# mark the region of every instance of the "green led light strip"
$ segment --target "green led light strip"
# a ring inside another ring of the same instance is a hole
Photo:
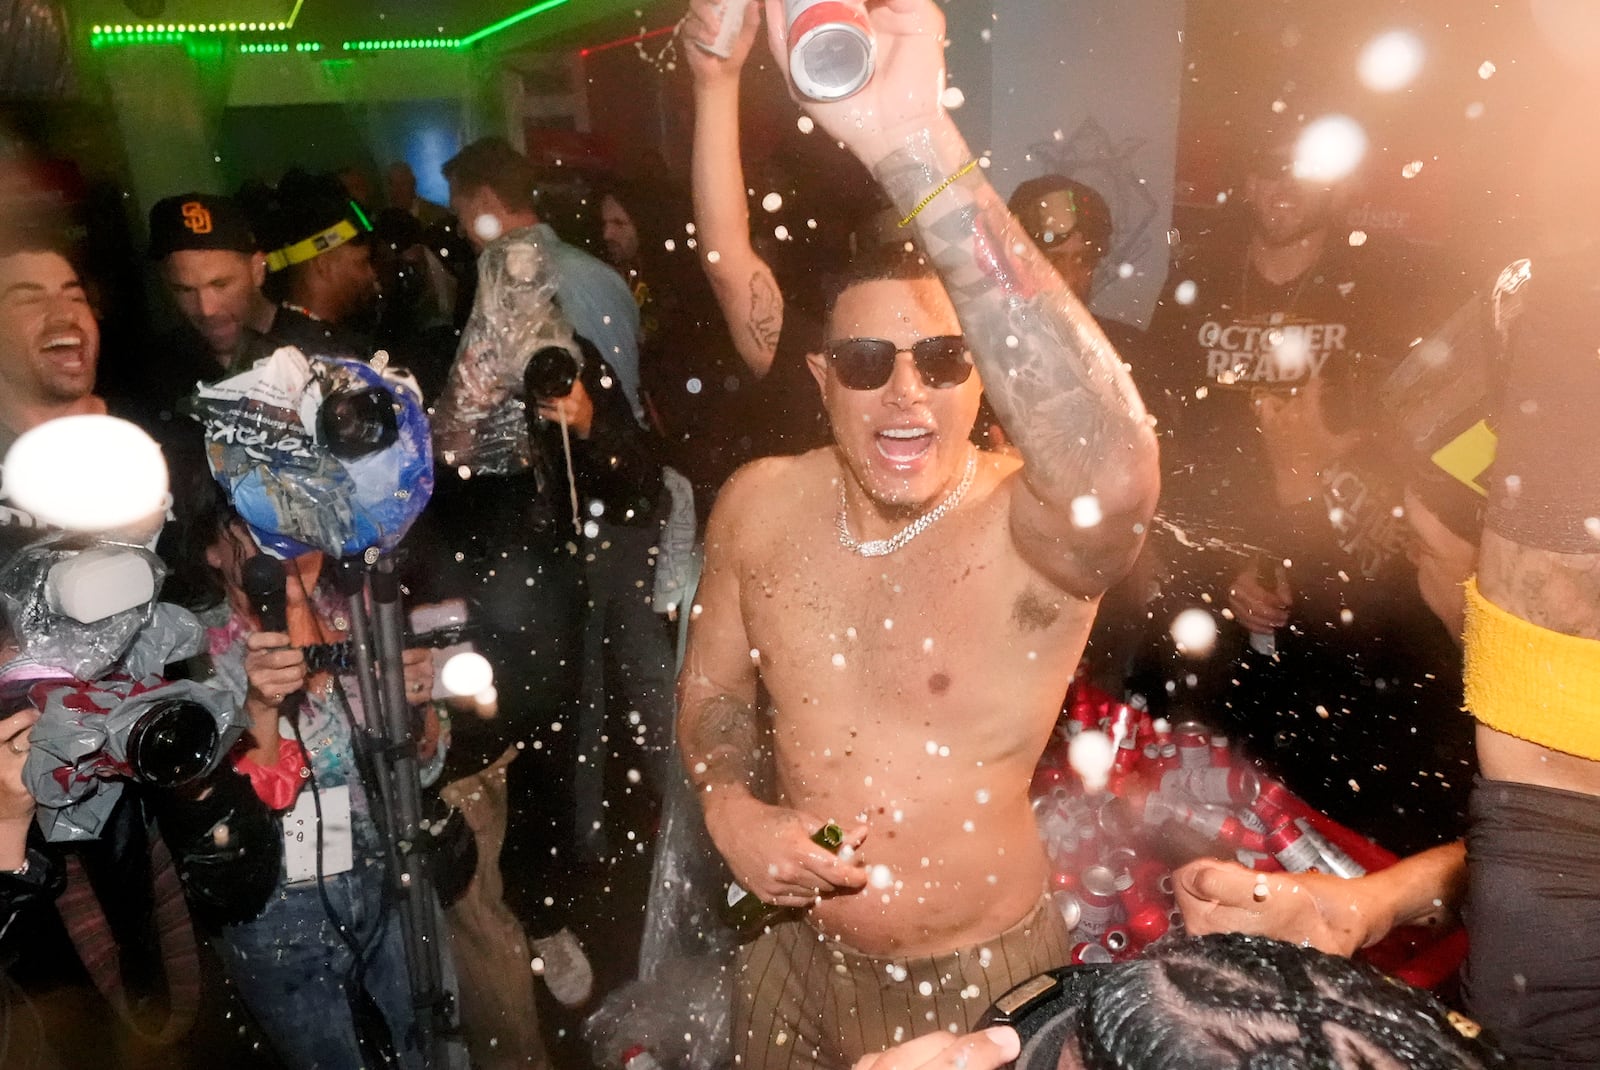
[[[464,43],[458,38],[408,38],[397,39],[345,41],[342,46],[346,51],[359,52],[395,51],[425,49],[452,49],[460,46]]]
[[[569,0],[543,0],[524,10],[483,28],[465,38],[461,39],[460,44],[464,47],[469,47],[481,40],[528,19],[565,4]]]
[[[292,29],[305,0],[298,0],[288,20],[271,22],[181,23],[94,25],[91,31],[91,45],[96,48],[115,45],[181,43],[188,34],[278,33]],[[367,39],[342,42],[343,51],[359,53],[467,48],[486,38],[564,4],[570,0],[543,0],[487,26],[464,38],[446,37],[417,37],[393,39]],[[301,42],[296,44],[254,42],[238,46],[242,55],[323,52],[324,46],[318,42]]]
[[[305,0],[297,0],[287,20],[243,22],[97,24],[91,27],[91,45],[139,43],[170,43],[177,39],[174,35],[233,33],[246,32],[286,32],[294,27]]]

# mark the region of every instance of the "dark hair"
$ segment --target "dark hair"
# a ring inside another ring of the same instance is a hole
[[[1304,1067],[1440,1070],[1510,1067],[1510,1061],[1476,1038],[1476,1025],[1451,1013],[1430,995],[1387,976],[1368,964],[1263,938],[1229,934],[1178,941],[1104,974],[1077,1013],[1076,1042],[1068,1040],[1066,1066],[1076,1057],[1090,1070],[1146,1070],[1152,1068],[1287,1070]]]
[[[937,271],[920,250],[906,250],[902,247],[865,249],[848,261],[843,271],[829,276],[824,281],[824,323],[830,323],[836,304],[843,293],[857,286],[876,281],[941,281]]]
[[[27,253],[53,253],[65,259],[81,277],[82,273],[79,263],[78,248],[63,229],[54,226],[9,218],[0,218],[0,259]]]
[[[535,172],[529,160],[501,137],[491,136],[474,141],[442,166],[442,173],[454,190],[471,192],[486,187],[492,190],[508,210],[519,212],[535,210],[534,192]]]

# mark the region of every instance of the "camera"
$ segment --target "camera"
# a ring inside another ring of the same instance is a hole
[[[334,457],[342,461],[354,461],[389,448],[398,440],[399,430],[393,396],[387,389],[374,385],[340,385],[324,398],[317,416],[318,437]]]
[[[570,393],[581,372],[580,358],[570,350],[561,346],[545,346],[535,351],[529,359],[523,377],[525,396],[540,399],[552,399],[564,397]]]
[[[229,694],[191,681],[167,681],[161,675],[166,665],[198,652],[204,642],[204,626],[184,609],[154,602],[166,569],[143,547],[78,536],[51,536],[24,547],[0,571],[0,600],[20,653],[0,668],[0,714],[31,706],[41,712],[32,732],[22,779],[39,805],[36,821],[49,840],[96,838],[116,804],[125,781],[169,789],[191,784],[214,770],[247,726]]]

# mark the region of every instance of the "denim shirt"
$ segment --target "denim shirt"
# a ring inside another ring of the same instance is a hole
[[[549,224],[541,223],[532,228],[541,247],[548,251],[557,274],[557,296],[561,307],[577,332],[593,343],[616,374],[637,420],[643,418],[643,408],[640,398],[639,309],[630,289],[620,274],[602,261],[577,247],[563,242]]]

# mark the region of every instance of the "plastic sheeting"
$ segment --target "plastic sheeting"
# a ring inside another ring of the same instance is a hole
[[[523,471],[533,463],[535,447],[529,436],[523,379],[531,357],[544,347],[564,348],[581,364],[582,356],[571,325],[556,303],[557,279],[553,268],[533,229],[521,229],[503,236],[485,247],[478,260],[479,283],[474,305],[434,418],[436,440],[444,463],[463,466],[481,474],[506,475]]]
[[[293,558],[313,548],[337,557],[353,556],[373,547],[394,550],[429,500],[433,490],[432,453],[428,421],[414,392],[389,380],[368,365],[345,359],[309,357],[293,347],[283,347],[245,372],[199,389],[195,408],[206,429],[208,462],[214,475],[265,550],[281,558]],[[387,447],[353,460],[340,460],[319,437],[318,417],[325,399],[335,392],[378,387],[390,394],[399,436]]]

